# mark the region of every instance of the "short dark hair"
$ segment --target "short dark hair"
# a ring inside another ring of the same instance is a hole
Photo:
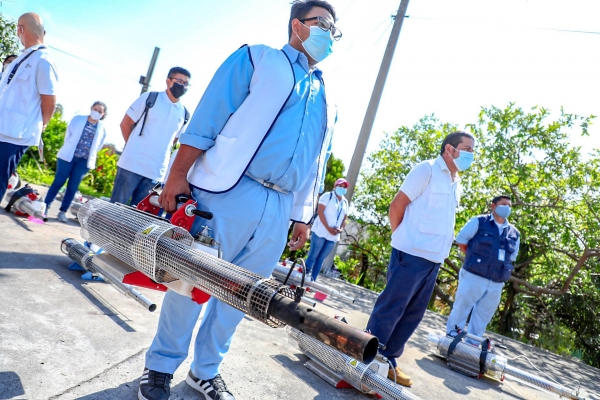
[[[288,41],[291,37],[292,31],[292,21],[295,19],[303,19],[309,14],[313,7],[320,7],[325,9],[332,15],[334,22],[338,20],[337,19],[334,7],[326,1],[322,0],[293,0],[292,4],[288,26]]]
[[[471,134],[461,131],[457,131],[447,135],[443,141],[441,147],[440,155],[444,155],[446,145],[449,144],[455,148],[461,143],[463,138],[469,138],[475,141],[475,139]]]
[[[168,78],[172,78],[175,74],[181,74],[191,79],[191,75],[189,71],[181,67],[174,67],[170,69],[168,74]]]
[[[500,195],[498,196],[497,196],[492,199],[492,203],[496,205],[502,199],[506,199],[512,202],[512,200],[510,196],[506,195]]]
[[[16,58],[19,56],[12,54],[7,56],[6,56],[3,61],[4,64],[9,58]]]
[[[104,120],[107,115],[107,108],[106,104],[100,101],[95,101],[91,107],[92,108],[97,105],[99,105],[103,107],[104,109],[104,114],[101,119],[102,120]]]

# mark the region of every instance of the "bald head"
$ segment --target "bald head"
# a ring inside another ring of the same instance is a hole
[[[31,13],[26,13],[20,16],[18,20],[18,25],[17,32],[25,48],[28,48],[37,44],[42,44],[45,33],[43,22],[39,15],[29,12]]]

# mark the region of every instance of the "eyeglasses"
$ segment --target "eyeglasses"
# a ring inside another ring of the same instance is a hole
[[[191,85],[190,83],[179,78],[168,78],[175,82],[184,86],[185,87],[190,87]]]
[[[342,35],[341,31],[325,18],[318,16],[312,17],[298,20],[303,23],[307,21],[313,20],[317,20],[317,26],[324,31],[330,31],[334,40],[338,41],[341,39]]]

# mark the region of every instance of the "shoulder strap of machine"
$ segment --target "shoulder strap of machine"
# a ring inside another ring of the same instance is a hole
[[[487,337],[481,344],[482,351],[481,351],[479,359],[479,367],[480,377],[486,373],[487,371],[486,363],[488,351],[490,350],[491,346],[491,340]]]
[[[467,335],[467,331],[463,330],[455,336],[448,348],[448,356],[450,356],[454,351],[456,347],[462,340]]]
[[[8,212],[10,212],[12,207],[16,201],[25,196],[35,191],[36,190],[28,185],[30,184],[26,184],[24,187],[14,192],[11,197],[5,209]]]
[[[140,130],[139,136],[141,136],[144,128],[147,117],[148,110],[154,106],[159,93],[160,92],[150,92],[146,100],[146,103],[145,108],[142,114],[136,123],[134,125],[134,129],[143,117],[143,119],[142,126]]]

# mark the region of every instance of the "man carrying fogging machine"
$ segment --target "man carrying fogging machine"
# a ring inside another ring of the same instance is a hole
[[[342,36],[335,27],[335,11],[329,3],[320,0],[308,1],[293,2],[289,24],[289,42],[280,51],[263,45],[243,46],[231,55],[219,68],[207,88],[184,134],[180,137],[181,147],[174,161],[159,202],[167,212],[175,212],[177,205],[175,199],[177,195],[191,193],[198,202],[198,208],[212,212],[215,217],[211,220],[196,218],[192,234],[207,226],[222,247],[223,259],[265,277],[269,277],[284,248],[290,219],[295,222],[290,248],[294,250],[302,247],[306,241],[317,195],[322,189],[336,114],[333,104],[327,102],[322,72],[314,66],[331,53],[333,41]],[[193,329],[203,307],[186,297],[169,290],[164,299],[156,336],[146,355],[146,363],[138,394],[139,399],[169,399],[169,386],[172,375],[187,356]],[[185,382],[209,399],[234,399],[219,374],[219,367],[230,346],[233,335],[244,314],[221,301],[211,297],[195,340],[194,360]]]

